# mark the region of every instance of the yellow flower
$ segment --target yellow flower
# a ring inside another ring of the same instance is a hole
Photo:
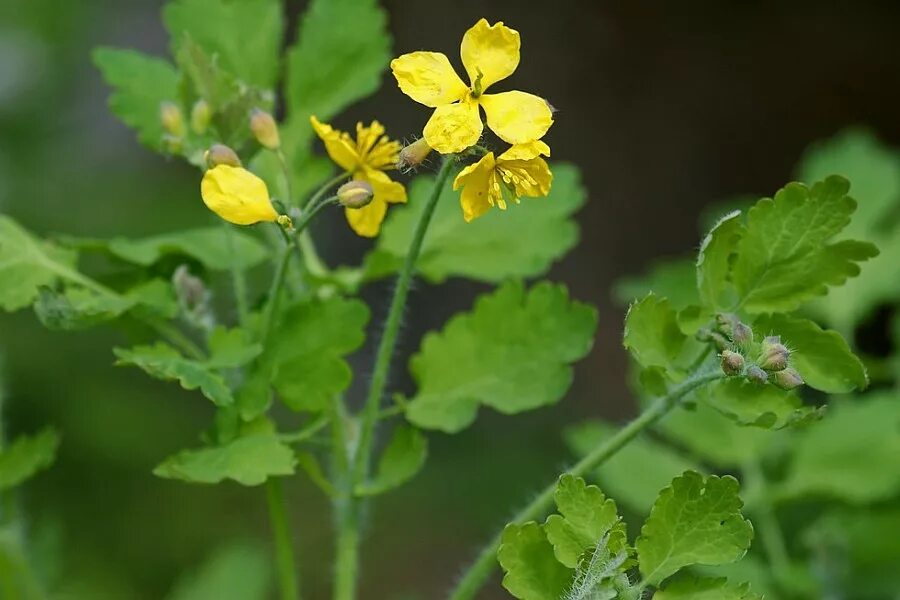
[[[465,33],[461,46],[461,58],[471,82],[468,86],[458,77],[446,55],[442,53],[420,51],[402,55],[391,62],[391,68],[401,90],[415,101],[436,109],[424,129],[424,136],[430,146],[443,154],[459,152],[475,144],[481,136],[483,129],[479,106],[485,110],[488,127],[502,139],[513,146],[542,138],[553,122],[551,108],[543,98],[520,91],[484,94],[489,86],[511,75],[519,64],[520,39],[519,33],[500,22],[490,26],[485,19],[481,19]]]
[[[359,235],[365,237],[376,237],[387,212],[387,203],[402,203],[407,201],[406,191],[402,184],[392,181],[384,171],[395,167],[400,147],[398,142],[390,140],[385,134],[385,128],[377,121],[373,121],[368,128],[357,122],[357,136],[355,141],[346,133],[335,130],[329,125],[320,122],[312,115],[310,121],[315,131],[324,142],[326,150],[333,161],[350,174],[352,180],[364,181],[371,185],[374,194],[370,203],[362,208],[345,208],[345,215],[350,226]]]
[[[489,152],[476,163],[465,167],[455,178],[453,187],[455,191],[461,187],[460,201],[465,221],[469,222],[487,212],[494,205],[504,211],[507,207],[507,196],[517,203],[520,197],[542,197],[549,193],[552,182],[552,174],[547,163],[540,155],[549,156],[550,148],[540,140],[513,146],[495,159],[493,152]]]
[[[225,164],[220,164],[206,171],[201,182],[201,194],[204,202],[208,208],[227,221],[240,225],[248,225],[264,221],[274,222],[279,218],[271,203],[267,187],[263,180],[244,168]]]

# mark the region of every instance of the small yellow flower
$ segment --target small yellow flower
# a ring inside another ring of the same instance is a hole
[[[507,196],[517,203],[520,197],[542,197],[549,193],[552,182],[552,174],[547,163],[540,155],[549,156],[550,148],[540,140],[513,146],[496,158],[492,152],[487,153],[480,161],[465,168],[455,178],[453,187],[455,191],[462,187],[460,201],[465,221],[469,222],[487,212],[494,205],[504,211],[507,207]]]
[[[391,62],[391,68],[401,90],[415,101],[436,109],[424,129],[424,136],[430,146],[443,154],[459,152],[475,144],[481,136],[483,129],[479,108],[484,108],[488,127],[502,139],[513,146],[541,138],[553,123],[552,110],[543,98],[520,91],[484,94],[489,86],[511,75],[519,65],[520,43],[519,33],[500,22],[490,26],[485,19],[481,19],[465,33],[461,46],[461,58],[471,82],[468,86],[459,78],[446,55],[442,53],[420,51],[402,55]]]
[[[326,150],[333,161],[350,174],[352,180],[363,181],[371,185],[374,194],[370,203],[362,208],[345,208],[345,215],[350,226],[359,235],[365,237],[376,237],[387,212],[387,203],[404,203],[407,199],[405,188],[402,184],[392,181],[384,171],[396,167],[400,144],[389,139],[385,134],[385,129],[378,121],[374,121],[367,127],[357,122],[357,136],[355,142],[348,133],[337,131],[327,124],[319,122],[315,116],[311,116],[310,121],[317,135],[323,140]]]
[[[220,164],[206,171],[201,182],[201,194],[204,202],[208,208],[227,221],[240,225],[248,225],[264,221],[275,222],[279,217],[271,203],[267,187],[263,180],[244,168],[225,164]]]

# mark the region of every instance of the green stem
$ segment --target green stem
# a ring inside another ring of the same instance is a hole
[[[285,502],[281,482],[278,478],[270,478],[266,483],[266,493],[269,516],[275,542],[276,562],[281,600],[296,600],[300,599],[299,583],[295,567],[295,560],[285,506]]]
[[[173,345],[177,347],[189,357],[193,359],[203,361],[207,358],[203,350],[174,325],[168,322],[161,320],[148,317],[140,319],[146,324],[152,328],[160,335]]]
[[[646,410],[565,472],[577,476],[582,476],[604,463],[636,437],[655,423],[679,404],[681,399],[695,389],[710,382],[725,377],[720,372],[695,376],[686,380],[650,405]],[[497,533],[482,550],[472,564],[465,572],[449,596],[450,600],[471,600],[478,592],[497,565],[496,554],[501,542],[501,533]],[[541,518],[552,506],[557,481],[553,481],[529,504],[512,518],[512,522],[518,523]]]
[[[756,461],[748,461],[743,467],[745,479],[746,495],[757,500],[753,507],[753,524],[758,526],[762,545],[771,570],[776,580],[787,593],[794,590],[793,580],[790,567],[791,561],[785,539],[775,513],[767,480],[760,464]]]
[[[282,289],[285,283],[287,270],[293,247],[293,243],[288,239],[276,268],[269,294],[267,311],[260,340],[264,347],[268,340],[277,317],[278,307]]]
[[[317,433],[326,427],[330,420],[328,416],[322,415],[314,420],[306,426],[297,431],[288,433],[283,433],[279,434],[279,438],[282,442],[289,443],[299,443],[307,440],[313,437]]]
[[[224,221],[222,221],[225,233],[227,246],[231,261],[231,272],[233,288],[233,293],[238,314],[238,320],[241,325],[245,324],[249,313],[246,281],[243,270],[239,267],[236,260],[236,251],[234,239],[234,233],[230,224]]]
[[[344,172],[325,182],[310,198],[303,209],[307,210],[317,202],[336,185],[349,178],[350,173]]]

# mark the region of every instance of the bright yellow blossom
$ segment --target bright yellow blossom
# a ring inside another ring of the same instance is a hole
[[[543,98],[520,91],[485,94],[489,86],[511,75],[519,65],[520,43],[519,33],[500,22],[490,26],[485,19],[481,19],[465,33],[461,46],[461,58],[471,82],[468,86],[459,78],[446,55],[442,53],[420,51],[402,55],[391,62],[391,68],[401,90],[415,101],[436,109],[424,129],[424,136],[430,146],[443,154],[459,152],[475,144],[484,130],[478,106],[484,108],[488,127],[506,142],[515,145],[540,139],[553,123],[552,110]]]
[[[370,203],[361,208],[345,208],[345,215],[350,226],[359,235],[365,237],[376,237],[387,212],[387,203],[403,203],[407,201],[406,191],[402,184],[392,181],[384,171],[395,167],[400,147],[398,142],[390,140],[385,134],[385,129],[378,121],[374,121],[367,127],[357,122],[357,136],[355,142],[348,133],[337,131],[329,125],[319,122],[314,115],[309,118],[314,129],[325,145],[326,150],[333,161],[351,175],[352,180],[364,181],[371,185],[374,194]]]
[[[244,168],[225,164],[220,164],[206,171],[201,182],[201,194],[204,202],[208,208],[227,221],[240,225],[248,225],[264,221],[275,222],[279,217],[271,203],[267,187],[263,180]]]
[[[507,207],[507,196],[518,203],[520,197],[542,197],[549,193],[552,182],[552,174],[547,163],[540,155],[549,156],[551,150],[544,142],[534,141],[525,144],[515,145],[502,154],[495,158],[493,152],[489,152],[476,163],[465,167],[456,177],[453,187],[455,191],[462,187],[460,201],[465,221],[469,222],[487,212],[494,205],[504,211]]]

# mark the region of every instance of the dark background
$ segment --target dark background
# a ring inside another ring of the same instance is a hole
[[[546,96],[560,112],[548,138],[556,158],[580,165],[590,198],[579,216],[583,241],[550,275],[568,285],[575,297],[599,305],[600,323],[595,351],[577,367],[576,383],[567,399],[556,407],[510,419],[484,413],[475,426],[456,436],[431,435],[431,459],[415,482],[377,501],[366,547],[363,598],[438,598],[474,551],[528,495],[543,487],[568,459],[558,431],[585,416],[626,417],[633,410],[625,382],[626,360],[620,345],[623,310],[611,300],[610,287],[618,277],[640,271],[660,257],[690,254],[698,245],[697,215],[709,203],[741,192],[769,194],[789,180],[805,145],[849,125],[867,124],[888,142],[900,142],[900,20],[894,3],[748,2],[451,1],[440,2],[387,0],[395,54],[420,49],[443,50],[456,64],[461,34],[480,17],[503,21],[522,32],[522,63],[515,75],[497,89],[522,89]],[[10,430],[30,431],[45,423],[55,424],[65,436],[57,466],[34,481],[23,494],[44,569],[59,576],[67,589],[95,589],[88,598],[161,599],[179,573],[199,563],[216,546],[235,539],[268,539],[262,491],[231,485],[200,487],[156,479],[149,471],[167,453],[193,444],[211,415],[206,403],[134,371],[113,369],[109,346],[122,339],[111,329],[71,335],[45,332],[29,312],[0,318]],[[210,220],[197,195],[196,171],[150,153],[105,109],[108,91],[88,58],[91,47],[113,44],[164,55],[167,43],[156,2],[5,0],[0,7],[0,208],[35,230],[93,236],[154,233]],[[314,598],[324,597],[331,565],[328,506],[309,484],[298,479],[288,486],[305,586]],[[453,281],[437,288],[420,285],[413,294],[400,347],[407,353],[417,347],[419,336],[469,304],[481,286]],[[336,120],[338,126],[378,117],[397,138],[419,132],[429,112],[402,95],[386,73],[383,89]],[[319,233],[320,244],[332,263],[358,260],[368,243],[328,224]],[[386,310],[388,286],[367,290],[376,318]],[[303,2],[289,2],[291,33]],[[354,359],[364,373],[371,362],[368,349]],[[483,598],[507,597],[496,585]],[[404,386],[402,367],[394,379]]]

